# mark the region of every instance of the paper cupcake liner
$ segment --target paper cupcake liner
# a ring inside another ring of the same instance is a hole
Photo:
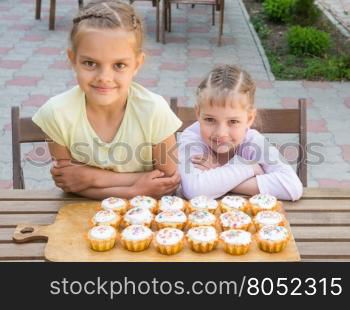
[[[216,210],[218,209],[213,209],[199,208],[195,208],[190,205],[189,206],[189,213],[191,213],[195,211],[205,210],[215,215],[216,214]]]
[[[222,231],[223,230],[237,229],[242,230],[249,231],[252,225],[252,223],[248,223],[250,224],[244,224],[246,225],[232,227],[228,226],[224,226],[221,224]]]
[[[250,205],[250,211],[253,216],[255,216],[261,211],[277,211],[277,210],[279,206],[278,202],[276,205],[271,208],[263,208],[259,206],[255,205]]]
[[[167,222],[160,223],[156,222],[157,229],[159,230],[165,228],[176,228],[182,230],[183,230],[186,224],[186,222],[182,223],[169,223],[171,222],[165,223]]]
[[[287,245],[289,240],[284,240],[276,242],[274,242],[263,240],[258,239],[257,241],[259,248],[263,251],[270,253],[277,253],[282,251]]]
[[[224,204],[220,202],[219,204],[220,210],[223,214],[224,213],[234,210],[238,210],[243,212],[248,213],[250,212],[250,208],[249,204],[245,204],[242,208],[235,208],[229,207]]]
[[[152,236],[151,236],[145,240],[126,240],[122,238],[121,241],[123,247],[129,251],[136,252],[138,252],[146,250],[149,246],[152,240]]]
[[[107,240],[94,240],[90,239],[90,247],[95,251],[99,251],[99,252],[111,250],[115,245],[116,241],[116,239],[115,237]]]
[[[129,221],[123,220],[122,222],[122,226],[125,228],[131,225],[132,225],[134,224],[127,222]],[[146,223],[136,224],[139,225],[143,225],[150,228],[152,224],[152,222],[150,223]]]
[[[224,251],[229,254],[234,255],[243,255],[247,253],[249,251],[250,247],[251,244],[243,245],[227,244],[229,243],[224,242]]]
[[[216,240],[209,242],[202,242],[194,241],[188,238],[189,239],[187,239],[191,249],[192,250],[199,253],[206,253],[211,251],[215,249],[217,245],[218,241]]]
[[[200,224],[189,221],[188,220],[187,227],[189,229],[194,227],[205,226],[211,226],[215,228],[216,228],[216,221],[212,223],[208,224],[202,224],[202,223]]]
[[[159,253],[166,255],[173,255],[178,253],[182,250],[184,245],[184,241],[182,239],[181,241],[174,245],[163,245],[156,242],[155,241],[155,246]]]

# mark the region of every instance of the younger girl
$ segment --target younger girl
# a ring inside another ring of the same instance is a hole
[[[142,50],[143,32],[141,21],[131,6],[121,1],[92,1],[74,18],[70,38],[71,47],[66,51],[76,75],[78,86],[52,98],[34,114],[33,120],[48,136],[53,142],[48,145],[55,164],[51,171],[56,185],[67,192],[73,192],[91,198],[101,199],[111,196],[127,198],[137,195],[148,195],[156,197],[174,192],[180,180],[176,170],[176,144],[174,133],[181,125],[181,121],[174,115],[166,101],[160,96],[132,81],[143,63],[144,55]]]
[[[281,160],[277,149],[269,144],[265,138],[257,131],[250,128],[256,118],[256,109],[254,104],[255,84],[248,73],[235,66],[225,65],[214,68],[200,84],[197,90],[197,102],[195,108],[198,121],[186,129],[181,136],[179,149],[180,161],[180,170],[183,194],[189,199],[199,195],[205,195],[215,199],[229,192],[250,195],[261,193],[275,195],[278,199],[291,200],[298,200],[302,194],[302,184],[292,168]]]

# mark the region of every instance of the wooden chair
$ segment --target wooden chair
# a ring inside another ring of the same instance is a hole
[[[21,166],[21,143],[45,142],[49,140],[42,130],[34,123],[30,117],[20,118],[19,112],[19,106],[11,107],[12,134],[12,152],[13,174],[13,189],[24,189],[25,187],[22,167]]]
[[[307,187],[307,154],[306,150],[307,140],[307,132],[306,103],[306,99],[298,99],[298,109],[259,109],[258,111],[259,119],[263,119],[262,124],[253,124],[252,128],[256,129],[262,133],[269,134],[288,134],[295,133],[299,134],[299,143],[297,167],[297,174],[301,181],[304,187]],[[173,97],[170,101],[171,108],[176,115],[178,116],[183,123],[177,132],[181,132],[186,128],[194,123],[196,120],[195,112],[193,107],[178,107],[177,102],[177,98]]]
[[[152,1],[152,6],[155,7],[156,7],[156,41],[159,42],[160,40],[160,0],[129,0],[129,3],[132,4],[136,1]]]
[[[223,29],[224,19],[224,0],[163,0],[163,7],[162,30],[162,43],[164,44],[166,43],[165,32],[167,31],[171,32],[171,4],[175,3],[178,7],[179,4],[191,4],[193,8],[196,5],[212,5],[212,25],[215,25],[215,10],[218,10],[220,14],[219,35],[218,42],[218,46],[221,46],[222,42]]]
[[[55,22],[56,4],[56,0],[50,0],[50,4],[49,23],[49,30],[54,30],[55,28]],[[35,15],[35,19],[40,19],[41,17],[41,6],[42,0],[36,0]],[[79,8],[83,6],[83,0],[78,0],[78,2]]]

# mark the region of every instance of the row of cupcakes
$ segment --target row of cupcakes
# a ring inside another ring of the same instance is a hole
[[[181,211],[189,213],[200,210],[206,210],[214,214],[219,207],[222,213],[233,210],[238,210],[255,215],[260,211],[273,211],[277,209],[279,205],[279,203],[275,197],[267,194],[258,194],[248,199],[238,196],[229,195],[218,201],[203,195],[195,197],[187,202],[182,198],[175,196],[164,196],[158,201],[150,196],[137,196],[129,200],[113,197],[108,198],[102,201],[101,208],[105,210],[111,210],[117,213],[122,214],[126,213],[128,209],[136,207],[146,208],[153,213],[157,213],[165,211]]]
[[[239,229],[249,231],[253,225],[257,231],[263,226],[268,225],[278,225],[283,226],[287,223],[285,217],[280,213],[276,211],[260,211],[253,219],[247,214],[238,210],[234,210],[226,212],[220,215],[217,220],[216,216],[206,210],[194,211],[187,216],[183,211],[163,211],[155,216],[147,209],[140,207],[136,207],[129,210],[122,216],[110,210],[104,210],[97,212],[91,220],[92,226],[105,225],[109,225],[118,228],[120,224],[125,227],[132,225],[144,225],[150,228],[153,222],[154,222],[159,230],[160,229],[168,227],[180,229],[190,228],[198,226],[216,226],[218,223],[223,230],[234,229]]]
[[[215,249],[220,240],[223,244],[224,251],[232,255],[242,255],[248,252],[252,243],[252,237],[251,233],[244,230],[231,229],[223,232],[219,235],[214,227],[210,226],[200,226],[189,229],[186,234],[181,230],[174,228],[164,228],[155,233],[150,229],[143,225],[130,225],[121,232],[121,243],[124,248],[130,251],[137,252],[148,249],[153,239],[155,247],[161,254],[172,255],[179,253],[183,249],[186,239],[191,250],[201,253],[206,253]],[[261,228],[255,236],[258,245],[261,250],[270,253],[276,253],[282,251],[286,246],[290,238],[290,233],[284,226],[269,225]],[[115,229],[111,226],[96,226],[89,231],[89,237],[92,249],[99,251],[106,251],[112,249],[116,243],[117,233]]]

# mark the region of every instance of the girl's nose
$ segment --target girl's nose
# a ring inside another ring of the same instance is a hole
[[[218,125],[215,131],[215,136],[217,140],[224,138],[228,135],[228,131],[226,126],[222,125]]]
[[[109,82],[113,81],[113,70],[112,70],[108,68],[104,68],[106,69],[101,69],[97,77],[99,81],[104,82]]]

